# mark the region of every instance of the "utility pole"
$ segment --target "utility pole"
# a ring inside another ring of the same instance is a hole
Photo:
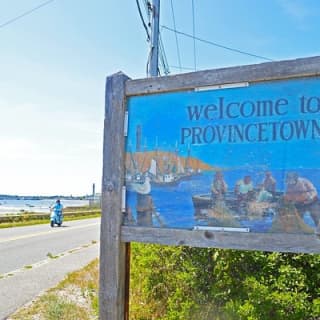
[[[152,0],[152,9],[151,30],[151,41],[150,56],[148,74],[149,77],[157,77],[158,75],[158,67],[159,45],[159,28],[160,6],[160,0]]]

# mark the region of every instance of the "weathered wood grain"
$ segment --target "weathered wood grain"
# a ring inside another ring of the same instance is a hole
[[[101,231],[100,240],[100,278],[99,301],[99,316],[101,320],[123,320],[125,312],[125,277],[126,255],[125,243],[121,242],[120,235],[120,230],[122,221],[121,204],[122,187],[124,180],[124,159],[125,155],[124,144],[124,116],[126,107],[124,90],[125,82],[129,77],[121,73],[117,73],[107,78],[106,85],[105,111],[103,153],[102,203]]]
[[[303,58],[292,60],[281,61],[225,68],[195,72],[176,75],[163,77],[132,80],[127,81],[125,89],[126,96],[140,95],[173,91],[181,91],[193,89],[199,87],[244,82],[257,82],[269,80],[286,79],[300,77],[320,76],[320,55],[315,57]]]
[[[134,242],[151,243],[167,245],[181,245],[195,247],[207,247],[231,249],[254,250],[282,252],[311,253],[320,253],[320,239],[316,235],[300,234],[261,233],[230,232],[174,229],[153,228],[147,227],[121,226],[121,241],[126,242]]]

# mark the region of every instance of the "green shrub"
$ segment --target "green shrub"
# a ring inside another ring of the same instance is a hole
[[[173,247],[154,245],[132,244],[131,282],[130,309],[131,319],[147,320],[152,319],[177,320],[205,319],[226,320],[243,319],[260,320],[279,319],[294,320],[320,320],[320,255],[270,253],[253,251],[249,252],[236,250],[206,249],[183,247]]]

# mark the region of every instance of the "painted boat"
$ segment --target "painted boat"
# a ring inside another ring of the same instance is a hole
[[[151,178],[151,184],[154,186],[173,186],[177,185],[180,181],[193,179],[192,178],[196,175],[202,174],[200,170],[193,170],[192,168],[184,169],[179,160],[178,160],[177,164],[171,165],[173,164],[168,164],[166,173],[161,171],[155,159],[151,159],[150,167],[148,172]]]
[[[193,205],[195,209],[207,209],[212,207],[216,204],[215,203],[214,199],[212,199],[211,194],[206,193],[208,194],[201,194],[193,195],[192,198]],[[224,200],[227,206],[232,209],[235,209],[239,207],[239,201],[236,195],[232,192],[227,192],[224,198]],[[283,197],[284,193],[285,192],[279,191],[277,191],[270,202],[273,203],[278,201]],[[296,207],[300,209],[305,209],[307,210],[310,205],[312,205],[316,202],[313,202],[309,204],[295,204]],[[320,204],[320,200],[315,201],[319,204]],[[258,191],[256,191],[257,195]]]
[[[194,208],[197,209],[206,209],[210,208],[215,205],[214,204],[214,200],[211,196],[211,194],[200,194],[192,196],[192,200]],[[224,200],[227,206],[231,208],[236,208],[238,204],[238,202],[237,198],[235,194],[231,192],[230,192],[225,195]]]

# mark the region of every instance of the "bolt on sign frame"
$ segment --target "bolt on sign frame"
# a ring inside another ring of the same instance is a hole
[[[320,147],[320,56],[307,58],[203,71],[171,76],[132,80],[120,72],[107,78],[104,131],[100,268],[100,319],[128,319],[128,261],[129,243],[133,241],[157,244],[287,252],[320,253],[320,202],[317,197],[320,190],[320,168],[318,162]]]

